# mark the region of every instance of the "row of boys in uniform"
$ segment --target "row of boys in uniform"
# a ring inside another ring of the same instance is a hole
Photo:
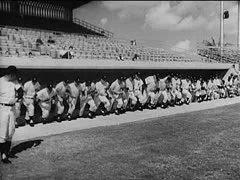
[[[33,120],[36,102],[41,109],[42,113],[41,117],[44,124],[46,123],[50,113],[51,108],[55,107],[55,118],[57,122],[61,122],[64,119],[72,120],[74,110],[78,107],[79,110],[78,117],[86,117],[93,118],[99,114],[106,115],[112,113],[114,113],[118,115],[128,110],[132,111],[137,110],[142,110],[145,108],[154,109],[158,107],[165,108],[169,106],[180,105],[185,103],[188,104],[195,101],[199,102],[203,101],[236,96],[240,96],[240,81],[239,76],[231,74],[227,80],[225,81],[216,76],[207,80],[192,78],[188,75],[185,79],[179,74],[172,74],[165,77],[161,77],[160,74],[153,74],[141,80],[141,73],[135,73],[127,77],[121,76],[110,84],[109,83],[106,76],[102,76],[98,82],[88,81],[83,82],[77,77],[72,83],[68,80],[64,80],[58,83],[55,87],[50,83],[43,89],[38,81],[37,77],[33,77],[30,81],[28,81],[23,84],[19,78],[18,83],[18,95],[21,96],[16,104],[16,117],[19,117],[21,113],[21,107],[23,104],[26,108],[25,117],[26,121],[30,126],[34,126],[34,120]]]

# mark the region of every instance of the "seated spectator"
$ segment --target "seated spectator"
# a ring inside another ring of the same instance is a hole
[[[121,54],[117,57],[117,60],[121,61],[119,60],[124,61],[124,59]]]
[[[136,40],[129,41],[131,42],[131,45],[135,46],[136,44]]]
[[[43,41],[42,41],[40,36],[39,36],[36,41],[36,47],[38,48],[43,45],[44,45]]]
[[[9,47],[5,53],[5,55],[10,56],[11,54],[10,49]]]
[[[47,42],[48,42],[48,46],[52,47],[50,48],[55,48],[55,42],[50,35],[49,38]]]
[[[61,57],[64,59],[72,59],[74,57],[73,46],[70,46],[68,51]]]
[[[18,49],[16,49],[15,54],[17,57],[20,57],[20,53],[19,53]]]
[[[134,54],[133,59],[132,57],[132,61],[138,60],[139,56],[138,54]]]
[[[28,55],[29,58],[33,57],[33,53],[31,52],[29,52]]]
[[[64,54],[65,55],[67,53],[66,46],[64,46],[63,49],[62,48],[59,52],[60,57],[62,58]]]

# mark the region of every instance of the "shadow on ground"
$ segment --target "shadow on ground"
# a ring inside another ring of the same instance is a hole
[[[36,147],[40,145],[43,140],[41,139],[37,139],[39,140],[33,140],[25,142],[23,142],[13,147],[11,151],[11,154],[15,155],[15,154],[19,153],[28,149],[31,149],[32,147]]]

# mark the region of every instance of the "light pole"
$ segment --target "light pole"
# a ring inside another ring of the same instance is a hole
[[[240,47],[240,1],[238,1],[238,33],[237,31],[238,35],[236,36],[238,36],[237,41],[237,46],[239,51]]]
[[[224,3],[222,0],[220,3],[220,48],[221,62],[222,62],[223,49],[224,43],[224,39],[223,41],[224,35],[223,37],[224,33],[224,24],[223,19],[224,21],[223,14],[223,9]]]

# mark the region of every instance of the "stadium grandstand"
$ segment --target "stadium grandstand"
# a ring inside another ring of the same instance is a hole
[[[233,56],[229,59],[220,61],[217,59],[217,55],[214,50],[215,54],[209,55],[209,51],[199,50],[199,53],[184,51],[186,52],[180,52],[167,47],[167,43],[163,43],[162,46],[156,47],[150,47],[143,42],[134,46],[130,44],[130,40],[114,38],[113,33],[91,24],[81,19],[73,18],[72,10],[77,7],[88,3],[89,1],[60,2],[54,1],[0,1],[0,9],[1,17],[7,17],[5,18],[1,18],[0,28],[1,32],[0,40],[1,56],[16,56],[20,58],[22,57],[31,55],[37,57],[46,55],[56,59],[61,58],[61,51],[65,51],[71,46],[73,47],[74,59],[91,59],[116,60],[121,53],[125,60],[132,60],[136,56],[134,60],[139,61],[167,62],[171,61],[178,62],[218,62],[235,63],[240,56]],[[48,40],[50,36],[55,42],[54,46],[49,46]],[[42,43],[39,47],[36,41],[39,37]]]

